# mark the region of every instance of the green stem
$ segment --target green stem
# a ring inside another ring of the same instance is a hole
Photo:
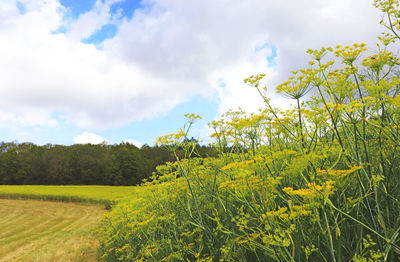
[[[298,116],[299,120],[299,136],[301,137],[302,145],[302,149],[306,148],[305,147],[305,143],[303,135],[302,117],[301,112],[300,103],[299,98],[295,99],[297,100]]]
[[[359,224],[373,233],[382,239],[389,244],[398,249],[400,249],[400,246],[397,245],[393,243],[388,239],[382,235],[372,228],[360,221],[346,213],[334,206],[332,202],[328,199],[327,202],[332,208],[355,222]]]

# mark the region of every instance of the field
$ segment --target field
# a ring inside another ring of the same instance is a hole
[[[107,186],[52,186],[30,185],[17,186],[7,185],[0,185],[0,198],[21,199],[32,199],[56,201],[71,202],[79,202],[103,204],[108,208],[114,203],[127,200],[134,198],[136,191],[136,187],[123,186],[119,187]]]
[[[135,187],[89,186],[0,186],[0,208],[0,214],[7,214],[0,216],[0,261],[97,261],[97,251],[99,244],[94,232],[98,227],[105,211],[104,207],[109,209],[113,203],[127,201],[135,196]]]
[[[97,205],[85,205],[73,203],[66,203],[30,200],[16,200],[0,199],[0,242],[0,261],[39,261],[43,262],[50,261],[97,261],[97,249],[99,244],[93,232],[98,226],[105,211],[104,208]]]

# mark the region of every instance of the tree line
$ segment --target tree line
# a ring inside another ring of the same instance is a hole
[[[170,151],[158,146],[153,147],[145,145],[140,148],[128,143],[124,143],[112,145],[104,144],[95,145],[91,144],[77,144],[68,146],[48,144],[41,146],[32,143],[0,142],[0,184],[7,185],[113,185],[135,185],[141,183],[142,180],[151,176],[156,166],[174,160],[174,157]],[[197,145],[198,151],[203,156],[212,156],[216,154],[214,150],[210,147]]]

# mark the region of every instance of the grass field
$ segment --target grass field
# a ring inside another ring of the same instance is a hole
[[[93,232],[98,226],[105,211],[101,206],[54,202],[31,200],[18,200],[0,199],[0,261],[38,261],[42,262],[51,261],[97,261],[97,254],[98,242]]]
[[[137,192],[137,187],[129,186],[57,186],[35,185],[20,185],[16,186],[10,185],[0,185],[0,198],[21,199],[31,199],[70,202],[81,202],[103,204],[108,208],[114,203],[134,198]]]

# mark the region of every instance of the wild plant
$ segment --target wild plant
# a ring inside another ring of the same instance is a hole
[[[374,53],[363,44],[330,47],[307,51],[311,58],[307,68],[294,71],[287,81],[277,87],[276,91],[295,102],[294,109],[284,110],[273,107],[263,84],[264,74],[251,76],[244,82],[257,90],[264,100],[266,107],[257,113],[249,114],[241,110],[228,112],[209,126],[214,130],[215,146],[220,152],[219,158],[196,158],[196,144],[187,139],[191,127],[198,116],[188,115],[187,123],[181,131],[159,138],[159,142],[174,152],[177,161],[158,167],[152,181],[144,183],[136,200],[118,206],[109,213],[101,233],[103,258],[108,261],[341,261],[397,261],[400,256],[400,154],[399,147],[400,95],[399,60],[391,50],[399,40],[399,1],[382,0],[374,2],[386,15],[382,23],[392,31],[379,37],[378,49]],[[180,156],[176,153],[179,148],[185,152]]]

